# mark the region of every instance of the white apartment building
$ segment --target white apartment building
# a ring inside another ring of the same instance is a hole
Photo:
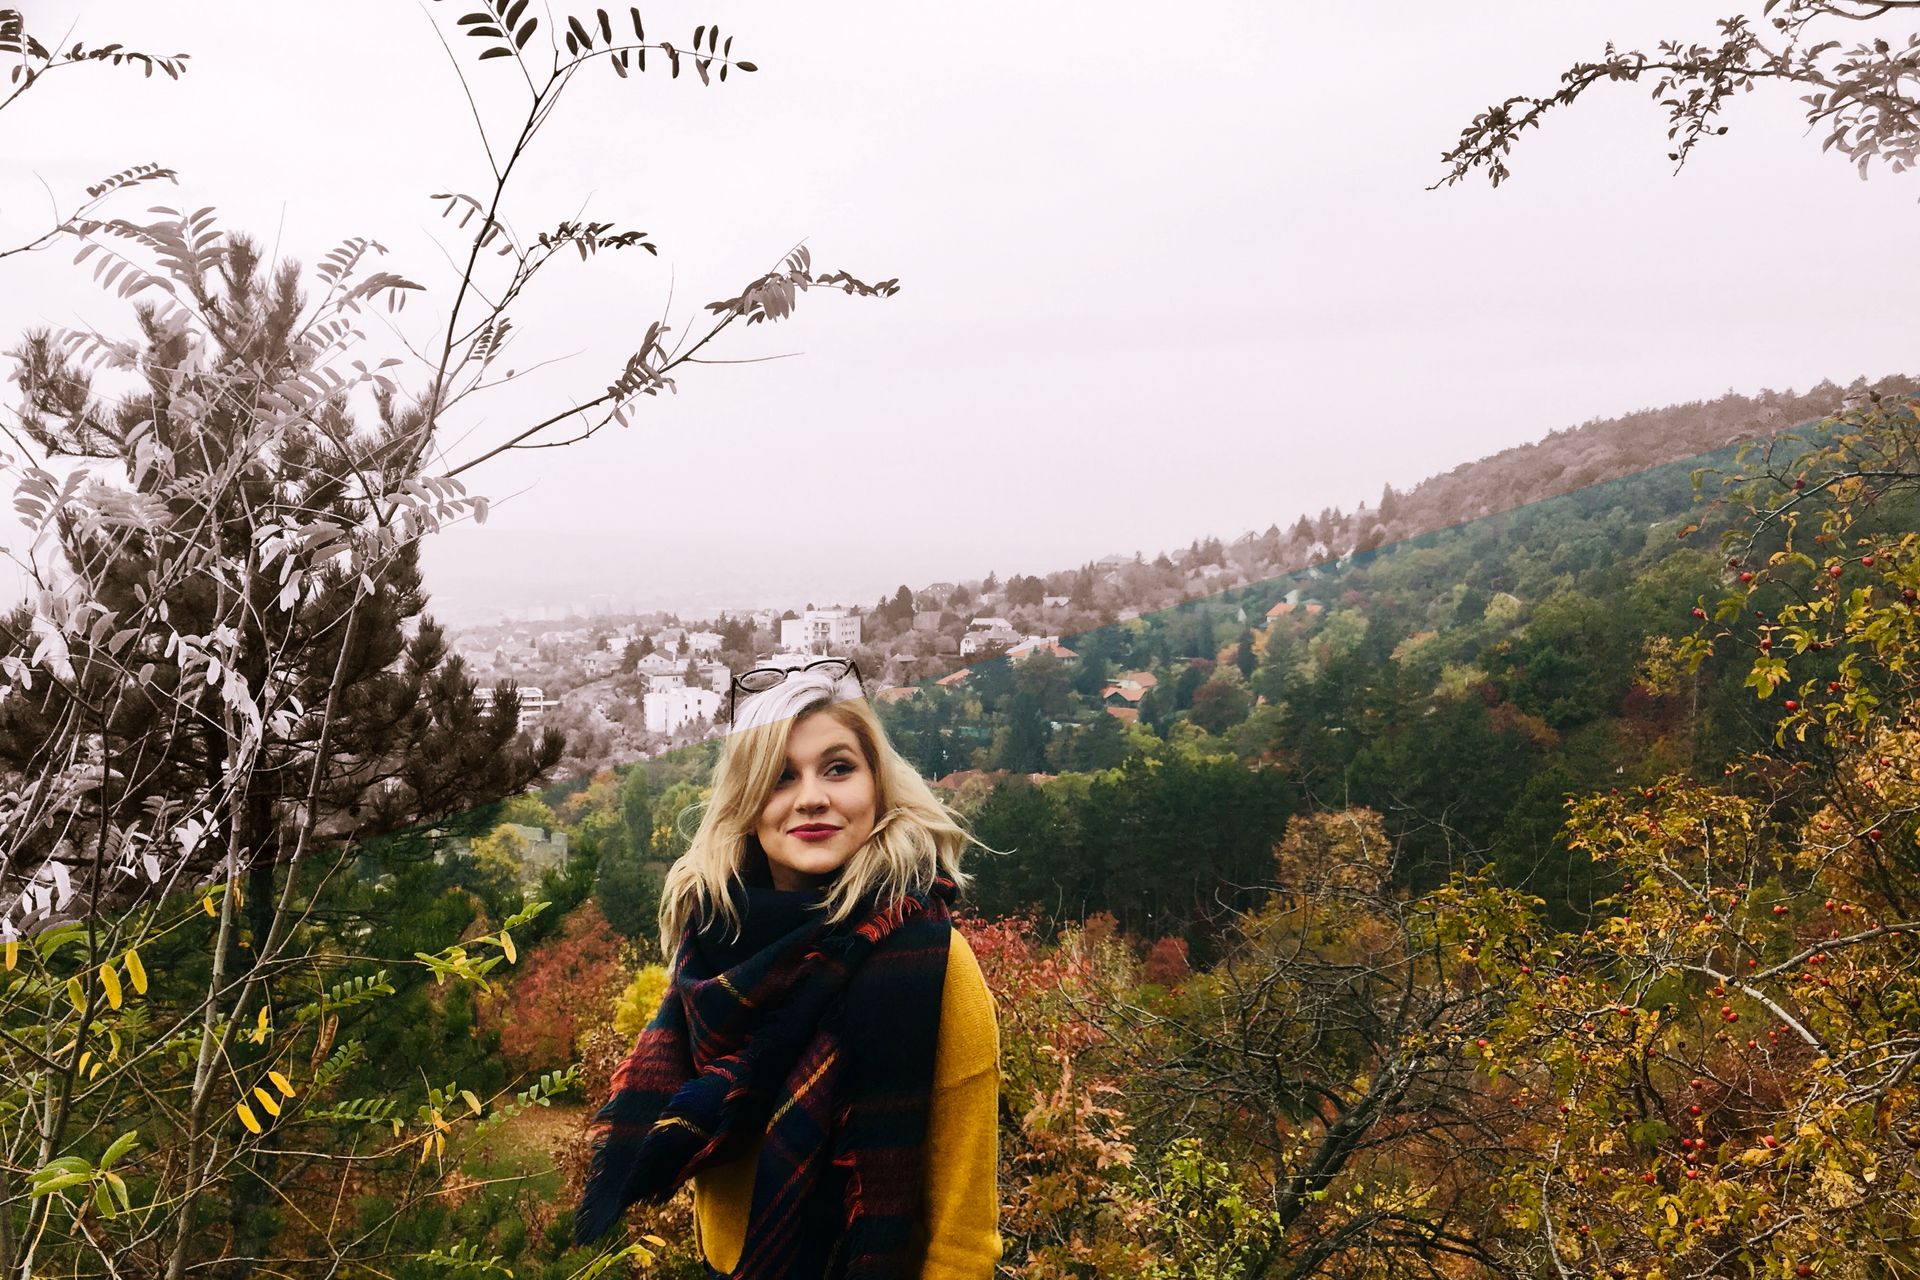
[[[657,733],[672,733],[697,719],[704,717],[711,721],[721,705],[723,695],[715,690],[680,686],[646,693],[642,700],[644,723],[647,731]]]
[[[858,645],[861,639],[861,618],[844,610],[809,610],[799,617],[780,622],[780,647],[788,651],[818,654],[841,653]]]
[[[537,725],[546,709],[559,706],[558,700],[547,700],[542,687],[523,685],[518,687],[520,703],[517,722],[517,730],[524,733]],[[494,689],[490,687],[480,687],[473,690],[474,702],[480,706],[490,706],[494,698]]]

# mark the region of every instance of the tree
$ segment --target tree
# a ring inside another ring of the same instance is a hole
[[[1242,1237],[1224,1275],[1267,1277],[1462,1274],[1462,1266],[1490,1267],[1496,1258],[1477,1224],[1495,1219],[1486,1180],[1496,1165],[1505,1118],[1477,1088],[1471,1058],[1462,1054],[1507,1003],[1500,986],[1480,980],[1470,925],[1523,912],[1522,900],[1511,892],[1469,882],[1449,893],[1410,902],[1390,886],[1391,852],[1378,813],[1355,810],[1293,819],[1279,848],[1266,904],[1234,917],[1220,962],[1187,978],[1177,996],[1149,1002],[1111,991],[1086,1008],[1117,1061],[1128,1063],[1129,1119],[1143,1148],[1191,1138],[1235,1169],[1245,1170],[1268,1217]]]
[[[1920,79],[1920,39],[1873,24],[1891,15],[1920,10],[1920,0],[1767,0],[1757,21],[1739,12],[1716,20],[1717,33],[1705,41],[1663,40],[1652,53],[1610,46],[1598,60],[1577,62],[1561,74],[1561,88],[1545,96],[1513,95],[1476,116],[1441,159],[1449,170],[1434,186],[1450,185],[1481,169],[1495,186],[1511,175],[1505,160],[1523,134],[1605,82],[1652,83],[1651,96],[1668,112],[1671,159],[1679,170],[1702,139],[1727,133],[1719,112],[1733,96],[1774,84],[1801,95],[1809,130],[1822,136],[1822,150],[1833,149],[1856,164],[1863,178],[1876,159],[1897,173],[1920,163],[1920,98],[1910,86]]]
[[[414,1168],[443,1154],[458,1117],[509,1112],[457,1087],[396,1079],[386,1099],[328,1099],[350,1058],[334,1064],[335,1006],[383,996],[377,968],[346,961],[365,934],[319,927],[371,841],[417,862],[433,853],[432,822],[518,789],[552,763],[554,743],[516,740],[511,692],[486,710],[422,609],[416,544],[449,520],[487,515],[458,475],[508,450],[571,443],[628,418],[730,328],[780,320],[811,287],[885,297],[895,286],[815,271],[804,247],[707,311],[707,320],[676,346],[657,322],[604,386],[515,428],[504,442],[439,471],[435,446],[472,397],[508,375],[495,363],[516,332],[517,301],[553,261],[654,249],[641,233],[573,219],[524,235],[507,218],[509,181],[580,69],[693,71],[702,82],[754,70],[706,25],[685,45],[621,33],[600,10],[536,41],[547,12],[491,0],[455,23],[489,73],[511,66],[526,112],[516,132],[483,134],[494,177],[483,198],[456,192],[438,198],[460,237],[461,278],[414,368],[374,350],[361,328],[371,307],[397,313],[421,286],[376,264],[386,250],[365,236],[346,240],[309,272],[265,261],[249,238],[224,231],[212,211],[157,211],[153,222],[85,215],[62,225],[102,285],[134,310],[134,333],[69,330],[30,335],[16,355],[23,400],[5,467],[31,541],[15,552],[35,589],[0,625],[0,834],[7,849],[0,926],[10,964],[33,929],[24,976],[3,997],[6,1024],[37,1048],[0,1062],[0,1095],[18,1118],[7,1139],[0,1180],[0,1271],[180,1275],[275,1265],[263,1237],[285,1195],[339,1203],[348,1185],[381,1187],[403,1213],[435,1190]],[[482,990],[540,904],[395,964]],[[392,1256],[390,1221],[376,1214],[278,1243],[326,1270],[360,1269]],[[30,60],[42,57],[10,10],[0,30]],[[517,1105],[567,1086],[548,1076]],[[140,950],[171,958],[148,972]]]
[[[1537,1107],[1539,1131],[1515,1145],[1501,1183],[1525,1232],[1508,1244],[1516,1261],[1593,1274],[1719,1275],[1731,1256],[1760,1274],[1887,1275],[1919,1264],[1910,1229],[1920,1211],[1909,1169],[1917,1097],[1912,1087],[1915,917],[1920,908],[1915,812],[1920,812],[1920,546],[1914,499],[1920,488],[1920,400],[1865,403],[1797,438],[1746,452],[1713,501],[1740,516],[1725,534],[1726,584],[1676,654],[1651,661],[1645,678],[1659,687],[1708,662],[1734,657],[1755,697],[1777,705],[1774,741],[1706,782],[1673,774],[1648,787],[1591,795],[1573,807],[1570,838],[1620,882],[1601,921],[1578,936],[1517,935],[1484,951],[1483,972],[1516,994],[1489,1037],[1488,1056]]]

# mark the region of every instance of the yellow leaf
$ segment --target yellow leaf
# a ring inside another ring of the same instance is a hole
[[[501,944],[506,957],[510,963],[517,963],[517,951],[513,939],[509,933],[503,931],[501,935]]]
[[[110,1005],[113,1009],[119,1009],[122,1004],[122,987],[117,973],[112,962],[102,963],[98,971]]]
[[[248,1130],[257,1135],[263,1132],[262,1126],[249,1106],[245,1102],[241,1102],[236,1105],[236,1111],[239,1117]]]
[[[668,1246],[668,1242],[664,1239],[656,1235],[648,1234],[643,1234],[642,1239],[660,1249],[665,1250]]]
[[[271,1116],[278,1117],[281,1113],[281,1108],[279,1102],[263,1088],[255,1085],[253,1092],[264,1110]]]
[[[1676,1205],[1668,1198],[1663,1205],[1665,1217],[1668,1225],[1673,1227],[1678,1225],[1678,1213]]]
[[[84,1013],[85,999],[81,984],[76,976],[69,979],[67,983],[67,991],[70,1000],[76,1010]]]
[[[422,1148],[418,1162],[424,1164],[432,1154],[434,1134],[428,1134],[422,1140]]]
[[[4,966],[6,970],[11,971],[16,967],[19,947],[18,939],[9,939],[4,946]]]
[[[83,1052],[77,1065],[77,1071],[85,1073],[92,1058],[92,1052],[89,1050]]]
[[[475,1094],[469,1090],[462,1090],[460,1095],[462,1099],[469,1107],[473,1114],[478,1115],[482,1110],[482,1104]]]
[[[211,917],[217,914],[210,894],[202,898],[202,905],[206,914]]]
[[[294,1096],[295,1090],[287,1077],[277,1070],[272,1070],[267,1073],[270,1080],[283,1096],[290,1098]]]
[[[255,1043],[264,1043],[269,1031],[268,1010],[264,1003],[259,1010],[255,1030],[251,1034]]]
[[[92,1065],[88,1073],[89,1080],[96,1079],[106,1063],[99,1061],[95,1061]]]
[[[244,896],[241,881],[237,878],[228,882],[228,889],[232,894],[236,908],[244,907]]]
[[[130,979],[136,993],[146,994],[148,981],[144,966],[136,950],[129,948],[124,957]]]

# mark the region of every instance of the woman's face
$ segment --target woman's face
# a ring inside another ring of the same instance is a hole
[[[841,869],[870,836],[876,821],[876,787],[874,775],[853,732],[832,714],[818,710],[796,719],[789,733],[786,764],[760,814],[756,828],[776,890],[794,890],[816,887]]]

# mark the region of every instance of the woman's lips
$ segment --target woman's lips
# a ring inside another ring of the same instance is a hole
[[[793,829],[788,833],[797,838],[812,841],[823,840],[836,834],[840,828],[819,825],[798,827]]]

